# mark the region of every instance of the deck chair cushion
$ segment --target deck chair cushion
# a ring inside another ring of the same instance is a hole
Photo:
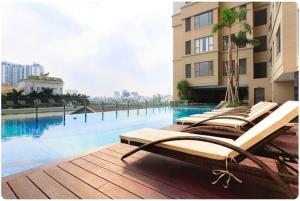
[[[120,135],[120,138],[126,140],[130,143],[130,141],[138,142],[143,144],[148,143],[162,139],[171,137],[186,136],[201,136],[220,140],[234,145],[245,150],[247,150],[252,147],[258,143],[263,139],[269,136],[298,116],[298,101],[288,101],[263,120],[249,130],[234,141],[230,139],[225,138],[194,134],[187,133],[174,131],[160,130],[147,128],[134,131]],[[189,140],[183,140],[181,141],[175,141],[165,142],[157,145],[157,146],[177,151],[208,158],[216,160],[223,160],[228,157],[233,158],[240,154],[234,151],[224,147],[214,144],[206,142],[197,141]]]
[[[187,140],[183,140],[179,141],[175,141],[165,142],[158,145],[157,146],[180,152],[187,153],[194,155],[213,159],[218,160],[224,160],[231,151],[230,149],[217,145],[206,142]],[[161,130],[148,128],[144,128],[126,133],[120,135],[120,138],[129,141],[138,142],[143,144],[152,142],[158,140],[171,137],[186,136],[199,136],[208,137],[230,143],[234,143],[234,140],[226,138],[206,136],[204,135],[193,134],[175,131]]]
[[[250,129],[245,133],[235,140],[234,145],[246,150],[248,149],[263,139],[267,137],[280,128],[284,126],[292,120],[296,118],[298,116],[298,112],[299,102],[297,101],[288,101],[285,103],[260,122]],[[234,157],[238,154],[235,152],[231,152],[229,156]]]

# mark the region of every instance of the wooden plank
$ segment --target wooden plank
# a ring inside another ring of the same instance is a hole
[[[83,159],[95,164],[104,168],[108,170],[112,171],[121,175],[127,171],[125,168],[119,166],[114,164],[101,159],[96,157],[92,155],[87,155],[89,156],[82,157]]]
[[[73,164],[69,162],[68,163],[64,163],[58,166],[60,167],[72,175],[78,178],[88,184],[95,188],[98,188],[102,186],[108,182],[108,181],[93,174]]]
[[[93,188],[87,184],[63,170],[58,167],[53,167],[45,170],[46,173],[68,189],[75,194],[80,198],[85,199],[97,199],[97,198],[101,199],[110,198],[105,195],[99,191]]]
[[[128,171],[122,175],[132,180],[142,184],[153,189],[158,191],[172,198],[177,199],[195,199],[199,198],[199,197],[190,193],[180,189],[172,186],[168,184],[166,184],[150,178],[150,177],[145,176],[133,171]]]
[[[82,159],[76,159],[78,160],[73,160],[72,163],[73,163],[109,181],[114,184],[119,186],[136,195],[137,195],[142,198],[149,199],[161,199],[168,198],[168,197],[143,185],[142,185],[127,178],[121,176],[116,173],[110,171],[100,167],[94,164]]]
[[[132,193],[131,193],[116,185],[111,183],[108,183],[98,189],[113,199],[139,199],[141,198],[137,196]]]
[[[213,174],[206,174],[211,171],[203,170],[199,169],[199,167],[191,165],[187,163],[181,163],[180,161],[172,160],[165,160],[159,159],[153,160],[153,158],[147,156],[142,159],[137,159],[133,157],[130,157],[123,161],[118,158],[113,157],[106,154],[102,152],[98,152],[93,155],[107,161],[128,169],[150,177],[157,180],[176,187],[182,190],[190,193],[201,198],[220,198],[224,197],[228,198],[232,198],[231,194],[227,193],[221,188],[216,185],[210,186],[209,191],[205,190],[214,178]]]
[[[114,168],[112,167],[117,167],[123,169],[122,174],[123,176],[146,186],[162,193],[172,198],[176,198],[181,199],[185,198],[186,199],[192,199],[199,198],[189,193],[164,183],[158,181],[146,176],[142,175],[139,173],[129,170],[124,171],[126,170],[123,168],[117,165],[110,163],[106,161],[103,164],[103,160],[99,158],[92,156],[88,156],[90,157],[85,157],[83,158],[88,160],[88,161],[101,167],[109,170]],[[110,164],[107,169],[107,167],[106,163]]]
[[[74,199],[79,198],[63,186],[50,177],[44,172],[40,170],[37,171],[29,175],[28,174],[28,178],[46,194],[49,198],[54,199]]]
[[[13,190],[19,199],[47,199],[46,195],[37,188],[28,178],[23,176],[10,181],[8,183]]]
[[[6,182],[2,182],[1,186],[2,198],[7,199],[17,199],[17,198]]]

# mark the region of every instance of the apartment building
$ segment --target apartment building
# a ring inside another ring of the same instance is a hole
[[[8,62],[4,62],[1,62],[1,84],[4,85],[16,85],[20,80],[25,79],[30,76],[33,75],[39,76],[43,74],[44,72],[44,68],[42,65],[35,63],[34,63],[31,65],[25,65]]]
[[[240,22],[246,21],[253,29],[252,34],[248,34],[247,38],[254,38],[260,41],[260,45],[255,47],[248,45],[241,46],[238,50],[240,69],[240,99],[247,102],[251,105],[262,100],[266,100],[275,101],[281,103],[287,100],[297,99],[298,93],[298,13],[297,4],[288,2],[283,3],[279,2],[194,2],[187,3],[182,2],[174,2],[172,21],[173,33],[173,80],[174,100],[178,100],[176,86],[178,81],[185,79],[189,82],[193,98],[199,102],[218,102],[224,99],[226,90],[227,78],[225,67],[227,60],[227,40],[228,30],[224,29],[214,34],[212,32],[212,26],[219,22],[221,8],[224,6],[234,9],[246,8],[248,12],[244,19],[239,19]],[[240,26],[234,26],[231,33],[236,33],[240,31]],[[233,47],[233,59],[235,59],[235,47]]]

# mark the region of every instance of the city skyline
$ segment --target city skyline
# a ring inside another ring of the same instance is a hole
[[[166,2],[158,4],[152,2],[129,1],[116,3],[92,1],[78,1],[74,2],[64,1],[45,2],[36,1],[34,2],[3,2],[2,7],[2,55],[0,59],[17,63],[30,63],[34,61],[43,65],[52,76],[61,77],[65,82],[66,89],[74,89],[91,96],[112,96],[114,90],[120,90],[126,89],[147,95],[159,94],[172,94],[172,30],[170,26],[172,11],[172,2]],[[131,10],[123,10],[122,7],[126,4],[134,5]],[[152,27],[156,27],[155,31]]]

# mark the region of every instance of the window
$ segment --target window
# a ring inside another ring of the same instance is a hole
[[[191,64],[186,64],[185,67],[185,77],[187,78],[191,78]]]
[[[191,41],[186,41],[185,44],[185,54],[188,55],[186,54],[191,54]]]
[[[227,76],[226,66],[228,65],[228,61],[223,61],[223,75],[226,76]],[[235,68],[235,60],[232,60],[232,67]]]
[[[258,26],[267,24],[267,9],[265,8],[266,9],[262,9],[254,12],[254,26]]]
[[[224,36],[223,37],[223,50],[226,51],[228,50],[228,35]],[[235,49],[235,47],[234,43],[231,43],[231,49]],[[232,35],[233,37],[233,34]]]
[[[206,76],[212,76],[213,74],[213,61],[207,61],[205,62],[195,63],[195,77]]]
[[[247,20],[246,19],[246,14],[245,16],[241,16],[239,17],[239,21]],[[242,5],[241,4],[240,9],[246,9],[246,5]]]
[[[186,18],[185,21],[185,31],[187,32],[191,30],[191,18],[189,17],[190,18]]]
[[[207,26],[213,24],[213,13],[212,11],[208,11],[210,12],[203,13],[199,15],[195,16],[195,29],[196,29]]]
[[[255,38],[259,41],[259,45],[254,47],[254,52],[259,52],[268,50],[267,49],[267,36],[263,36]]]
[[[247,59],[239,59],[239,74],[247,74]]]
[[[281,30],[279,25],[276,35],[276,56],[278,56],[278,55],[281,51]]]
[[[198,39],[195,40],[195,52],[198,53],[209,51],[212,51],[213,49],[213,36],[208,36],[210,37],[206,37]]]
[[[261,101],[265,101],[265,89],[263,88],[254,88],[254,102],[255,104]]]
[[[244,42],[240,44],[239,47],[240,48],[242,48],[246,47],[246,43]],[[246,32],[242,32],[242,37],[245,39],[246,39],[247,35],[246,37]],[[245,41],[246,41],[247,40],[245,40]]]
[[[266,78],[267,76],[267,63],[265,62],[261,62],[263,63],[255,63],[254,66],[254,79],[259,78]]]

